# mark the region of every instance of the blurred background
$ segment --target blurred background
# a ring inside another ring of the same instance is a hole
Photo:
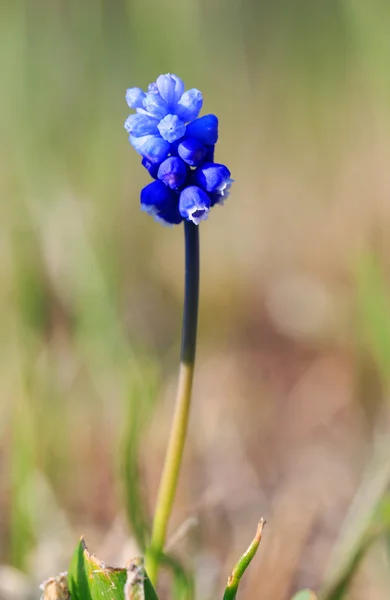
[[[142,535],[142,512],[152,513],[172,414],[178,362],[183,290],[183,228],[163,228],[139,210],[139,191],[149,180],[122,127],[129,112],[123,96],[128,86],[144,87],[161,73],[173,72],[204,93],[204,113],[215,112],[221,121],[216,159],[228,165],[236,182],[224,208],[216,207],[201,228],[201,304],[198,358],[190,433],[171,528],[170,551],[194,571],[197,599],[219,598],[230,569],[253,535],[259,516],[268,520],[262,547],[242,586],[241,599],[287,600],[298,587],[320,588],[334,559],[352,502],[358,541],[344,547],[342,557],[352,556],[373,521],[383,534],[358,565],[349,594],[352,599],[381,600],[389,597],[390,503],[386,491],[390,475],[389,431],[390,305],[388,298],[390,209],[390,4],[384,0],[94,0],[5,0],[0,7],[0,194],[0,576],[0,599],[23,600],[38,597],[37,585],[43,579],[65,569],[80,533],[105,563],[119,565],[139,551],[127,517],[131,516]]]

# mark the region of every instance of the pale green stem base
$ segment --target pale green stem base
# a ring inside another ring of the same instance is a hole
[[[166,458],[158,495],[152,533],[152,541],[146,555],[146,571],[153,584],[156,583],[160,558],[165,542],[168,523],[174,500],[187,431],[191,396],[194,365],[188,365],[181,363],[180,368],[176,405],[170,440],[167,451]]]

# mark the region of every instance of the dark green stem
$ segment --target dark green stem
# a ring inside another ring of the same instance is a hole
[[[184,221],[185,241],[185,291],[182,332],[181,362],[185,364],[193,364],[195,360],[197,331],[199,292],[199,272],[200,268],[199,253],[199,231],[198,226],[188,221]]]

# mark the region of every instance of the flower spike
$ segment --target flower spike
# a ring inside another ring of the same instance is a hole
[[[163,74],[148,86],[148,92],[136,87],[129,88],[126,93],[126,100],[129,106],[137,111],[126,119],[125,126],[131,144],[142,157],[142,164],[156,181],[146,186],[141,193],[141,208],[161,222],[171,224],[179,224],[183,219],[197,225],[203,220],[207,219],[210,209],[216,204],[222,204],[227,197],[233,181],[230,176],[230,171],[225,165],[214,163],[214,151],[218,136],[218,118],[213,113],[198,117],[203,104],[202,92],[194,88],[186,91],[183,81],[174,74]]]

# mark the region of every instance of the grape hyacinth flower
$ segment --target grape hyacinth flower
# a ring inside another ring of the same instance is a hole
[[[126,90],[127,104],[136,111],[126,119],[125,126],[131,144],[142,157],[142,165],[154,180],[142,189],[140,198],[142,209],[160,222],[171,225],[184,223],[185,245],[185,286],[181,353],[178,388],[174,416],[157,499],[150,542],[146,550],[146,569],[152,583],[156,582],[160,563],[163,556],[168,524],[173,505],[183,454],[188,424],[195,361],[199,292],[199,224],[208,217],[210,210],[217,204],[223,204],[229,193],[233,181],[227,167],[214,161],[215,146],[218,140],[218,118],[213,114],[199,115],[203,102],[202,93],[196,89],[185,91],[183,81],[175,75],[167,74],[159,76],[155,82],[149,85],[147,93],[136,87]]]
[[[194,88],[184,92],[184,82],[177,75],[166,74],[159,76],[155,82],[149,85],[147,93],[136,87],[127,89],[126,98],[128,105],[137,111],[126,119],[125,128],[129,135],[129,141],[142,157],[142,164],[156,181],[146,186],[141,193],[141,208],[161,222],[168,225],[179,224],[182,220],[191,222],[197,225],[203,220],[207,219],[210,209],[217,204],[221,204],[228,197],[232,182],[229,169],[225,166],[214,162],[214,151],[218,136],[218,118],[211,113],[198,118],[203,102],[202,92]]]

